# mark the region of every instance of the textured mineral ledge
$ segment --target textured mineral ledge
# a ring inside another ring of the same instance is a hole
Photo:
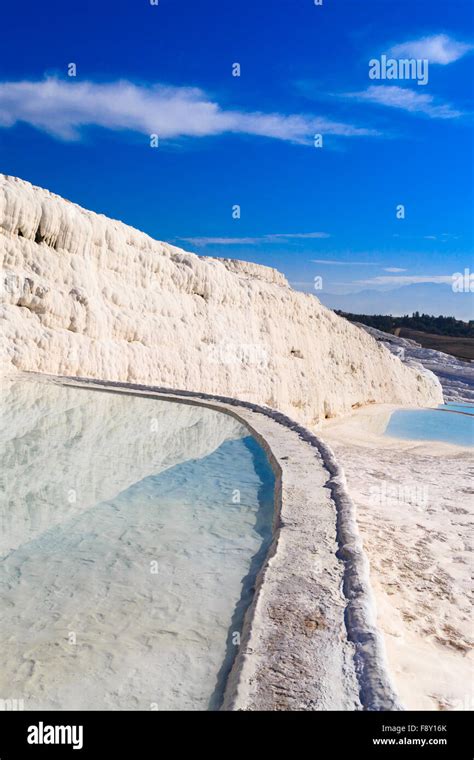
[[[51,378],[65,384],[205,406],[233,416],[246,425],[266,451],[276,477],[274,539],[258,578],[254,600],[246,616],[241,645],[228,680],[223,706],[224,710],[365,710],[401,709],[387,671],[382,639],[377,628],[367,565],[355,520],[353,506],[345,486],[344,476],[328,447],[312,433],[277,411],[229,398],[144,386],[76,378]]]
[[[3,282],[0,310],[0,366],[50,374],[91,377],[220,394],[274,407],[309,427],[368,403],[410,404],[428,406],[443,402],[439,381],[419,364],[410,367],[364,332],[323,306],[314,295],[293,290],[282,274],[273,269],[246,262],[201,257],[155,239],[124,224],[86,210],[51,193],[16,178],[0,175],[0,256]]]

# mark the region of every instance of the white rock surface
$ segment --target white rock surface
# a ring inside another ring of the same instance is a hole
[[[474,703],[472,602],[472,454],[472,449],[436,441],[403,440],[382,435],[394,407],[379,406],[358,410],[345,419],[328,421],[322,435],[330,444],[345,473],[350,494],[357,510],[357,520],[370,566],[370,577],[378,614],[378,625],[384,636],[390,674],[404,707],[411,710],[472,710]],[[449,419],[455,415],[444,413]]]
[[[412,366],[416,363],[422,365],[437,376],[441,383],[445,402],[455,402],[470,403],[474,401],[474,362],[463,361],[455,357],[436,350],[425,348],[414,340],[398,337],[359,323],[355,323],[362,329],[388,348],[393,354],[397,356],[405,363]]]
[[[314,296],[291,290],[283,275],[270,268],[244,262],[203,258],[158,241],[122,223],[88,211],[47,191],[16,178],[0,175],[0,242],[3,287],[1,313],[0,362],[9,368],[72,376],[82,376],[159,385],[171,388],[221,394],[272,406],[309,425],[367,403],[380,402],[432,405],[442,401],[441,387],[434,376],[421,367],[409,368],[365,333],[322,306]]]

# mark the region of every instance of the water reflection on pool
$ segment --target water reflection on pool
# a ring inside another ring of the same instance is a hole
[[[435,409],[398,410],[392,413],[385,432],[386,436],[412,440],[434,440],[464,446],[474,446],[474,419],[472,406],[460,404],[447,404]]]
[[[245,427],[228,415],[196,406],[25,380],[2,383],[2,425],[0,453],[3,474],[0,507],[0,648],[2,652],[0,698],[24,699],[25,709],[212,709],[219,706],[226,678],[235,653],[244,613],[252,598],[253,585],[271,539],[274,478],[266,456]]]

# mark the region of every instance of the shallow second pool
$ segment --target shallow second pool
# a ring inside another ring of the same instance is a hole
[[[389,422],[385,431],[385,435],[392,437],[411,440],[431,440],[464,446],[474,446],[474,417],[472,413],[472,406],[459,404],[448,404],[435,409],[398,410],[392,413]]]
[[[246,428],[230,416],[197,406],[27,380],[2,383],[2,423],[0,458],[3,474],[0,493],[0,648],[2,655],[0,698],[23,700],[25,709],[215,709],[220,705],[227,675],[238,647],[243,616],[252,598],[254,582],[269,545],[272,531],[274,476],[263,451]]]
[[[474,415],[474,406],[468,403],[454,402],[443,404],[437,408],[444,411],[452,411],[461,412],[465,414]]]

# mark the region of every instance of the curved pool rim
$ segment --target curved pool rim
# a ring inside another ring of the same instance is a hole
[[[315,672],[311,671],[309,682],[304,684],[297,666],[289,662],[289,668],[296,668],[293,678],[274,674],[284,687],[291,681],[298,707],[289,709],[325,710],[329,709],[398,710],[403,709],[389,673],[383,638],[377,624],[374,600],[370,582],[368,562],[357,527],[354,505],[347,489],[344,473],[329,446],[312,432],[283,413],[251,402],[213,394],[93,378],[52,375],[34,372],[21,372],[17,374],[71,386],[201,406],[230,415],[246,427],[265,453],[275,477],[274,498],[273,537],[257,576],[253,598],[245,614],[240,645],[225,687],[222,710],[275,710],[275,683],[259,678],[257,660],[262,660],[265,671],[272,669],[275,656],[269,649],[271,628],[288,644],[288,652],[293,654],[306,644],[307,632],[303,636],[288,627],[286,618],[280,621],[268,620],[268,607],[283,601],[277,580],[288,579],[288,564],[284,556],[291,536],[287,528],[296,522],[303,538],[307,524],[296,517],[301,504],[284,487],[284,481],[290,479],[296,464],[282,454],[280,437],[297,441],[301,452],[311,458],[311,465],[317,465],[325,471],[326,481],[321,491],[333,501],[337,551],[329,554],[343,570],[339,583],[330,577],[321,582],[329,593],[331,614],[340,612],[335,601],[342,594],[342,618],[330,621],[324,646],[342,668],[343,679],[328,670],[327,654],[323,648],[311,650]],[[304,517],[313,519],[315,536],[326,537],[328,531],[321,514],[314,511],[314,483],[304,469],[297,483],[306,493],[309,510]],[[314,605],[314,594],[304,589],[302,603]],[[312,550],[306,573],[311,574],[314,559]],[[341,625],[346,630],[347,638],[340,637]],[[333,692],[331,705],[326,691]],[[266,420],[273,429],[265,428]],[[301,546],[298,538],[297,547],[299,554]],[[255,417],[257,425],[249,420]]]

